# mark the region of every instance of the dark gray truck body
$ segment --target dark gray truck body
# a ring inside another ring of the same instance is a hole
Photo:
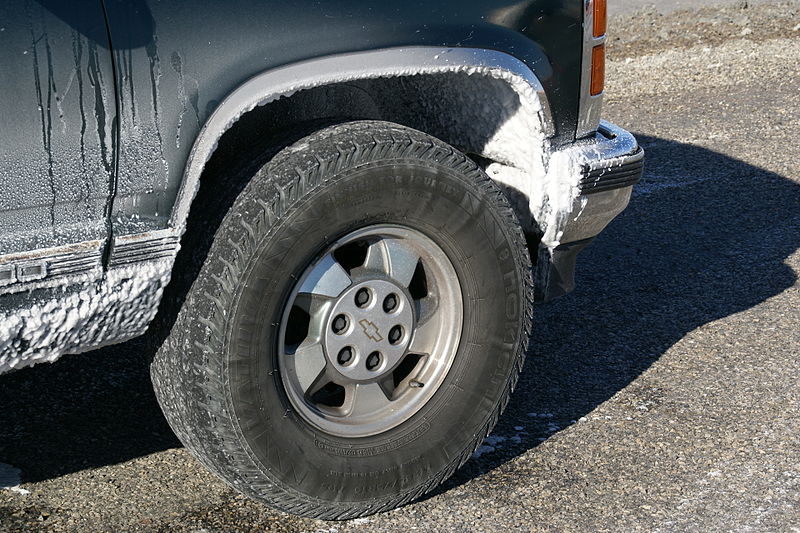
[[[306,122],[377,118],[408,125],[438,137],[487,163],[487,172],[506,188],[527,231],[540,237],[540,292],[558,293],[570,288],[575,253],[627,205],[632,184],[641,172],[641,151],[628,133],[599,121],[601,98],[588,96],[587,50],[604,39],[591,36],[589,0],[394,2],[344,1],[337,2],[80,0],[66,3],[49,0],[6,0],[0,12],[0,373],[142,335],[154,316],[173,267],[192,203],[209,160],[223,164],[264,137]]]

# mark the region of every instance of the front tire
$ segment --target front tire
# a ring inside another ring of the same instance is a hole
[[[362,516],[399,506],[434,488],[464,463],[493,427],[516,382],[530,333],[532,292],[531,269],[522,231],[503,195],[470,159],[446,144],[417,131],[385,122],[363,121],[325,128],[283,150],[253,176],[219,226],[206,260],[169,335],[153,361],[151,372],[158,399],[175,433],[202,463],[239,491],[282,510],[309,517],[339,519]]]

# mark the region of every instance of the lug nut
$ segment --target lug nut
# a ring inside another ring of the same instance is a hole
[[[376,351],[371,353],[368,357],[366,361],[366,365],[367,369],[371,371],[376,369],[380,365],[381,361],[381,353]]]
[[[348,321],[346,315],[340,314],[333,319],[332,325],[332,329],[334,333],[340,335],[344,333],[348,326]]]
[[[398,304],[397,300],[397,296],[394,294],[390,294],[384,299],[383,306],[383,310],[387,313],[391,313],[396,309]]]
[[[370,298],[370,293],[368,289],[363,288],[356,292],[355,298],[355,302],[357,306],[362,308],[366,306],[369,302]]]
[[[353,357],[353,351],[351,347],[343,347],[340,351],[337,357],[337,362],[341,365],[348,365],[352,361]]]
[[[403,335],[403,328],[399,325],[395,325],[390,331],[388,337],[390,344],[394,345],[398,343],[401,339]]]

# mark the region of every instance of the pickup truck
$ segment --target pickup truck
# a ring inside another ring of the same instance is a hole
[[[329,519],[351,518],[398,507],[435,488],[467,460],[494,426],[512,393],[532,337],[532,304],[572,290],[576,256],[626,205],[642,170],[643,152],[631,134],[600,119],[603,94],[606,26],[606,0],[312,1],[4,0],[0,24],[0,374],[147,334],[152,341],[151,374],[156,395],[174,432],[200,462],[240,492],[289,513]]]

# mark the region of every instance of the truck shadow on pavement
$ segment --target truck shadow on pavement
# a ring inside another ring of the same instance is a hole
[[[659,391],[638,386],[635,379],[684,336],[702,325],[750,308],[796,284],[797,276],[783,261],[800,247],[800,186],[779,175],[701,147],[635,134],[646,151],[645,174],[626,210],[579,256],[575,293],[536,308],[533,343],[519,385],[492,435],[471,461],[438,491],[445,491],[507,462],[580,419],[622,389],[641,404],[658,401]]]
[[[493,434],[475,458],[433,494],[444,492],[509,461],[581,418],[622,389],[646,396],[659,391],[637,391],[635,379],[671,346],[697,327],[756,305],[792,286],[797,278],[783,260],[800,247],[800,186],[781,176],[704,148],[637,134],[647,153],[645,177],[627,210],[580,256],[576,293],[537,308],[533,347],[516,391]],[[66,356],[53,365],[38,365],[0,378],[0,460],[22,469],[24,482],[42,481],[89,468],[119,463],[180,445],[161,414],[150,385],[145,341],[139,339],[78,356]]]

